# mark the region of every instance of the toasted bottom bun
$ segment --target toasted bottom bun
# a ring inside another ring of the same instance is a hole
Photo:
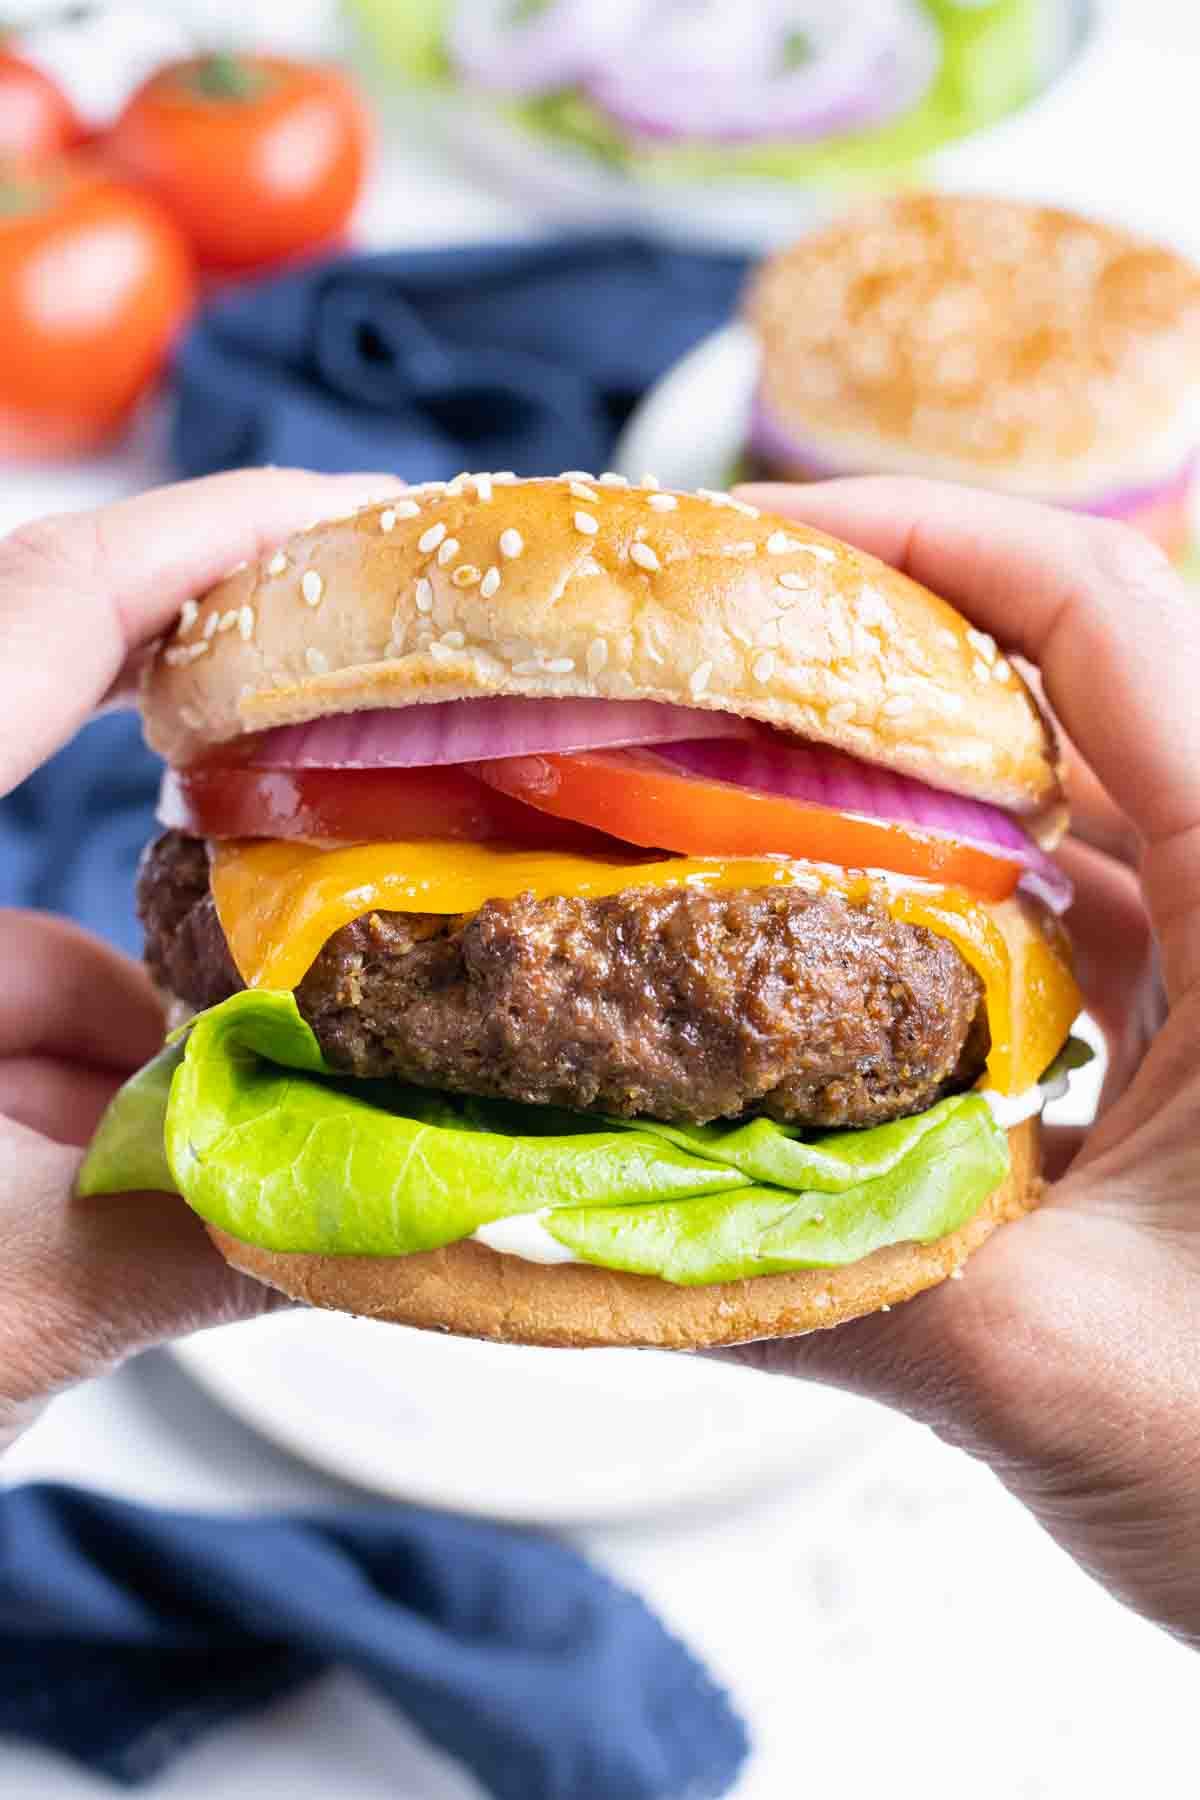
[[[613,1346],[691,1349],[807,1333],[897,1304],[948,1277],[999,1226],[1037,1207],[1045,1187],[1039,1176],[1038,1120],[1029,1120],[1008,1132],[1012,1163],[1009,1176],[964,1227],[928,1245],[909,1243],[887,1247],[846,1268],[809,1270],[699,1287],[682,1287],[657,1279],[580,1264],[544,1265],[496,1252],[470,1239],[440,1250],[400,1258],[336,1257],[266,1251],[210,1227],[210,1236],[232,1266],[305,1304],[416,1327],[519,1344],[575,1348]]]

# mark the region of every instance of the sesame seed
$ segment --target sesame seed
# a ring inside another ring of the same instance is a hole
[[[990,664],[995,659],[997,648],[995,641],[990,635],[969,627],[965,634],[967,641],[978,653],[981,659]]]
[[[657,476],[651,473],[644,473],[641,477],[639,485],[648,489],[657,490],[661,485]]]
[[[728,503],[734,510],[749,518],[756,519],[761,516],[760,509],[733,496],[728,496]]]
[[[324,583],[322,577],[317,571],[310,569],[303,576],[301,586],[303,599],[311,607],[317,607],[321,602],[324,591]]]
[[[693,697],[697,697],[706,689],[713,670],[713,664],[710,660],[702,663],[693,671],[689,679],[689,688]]]
[[[600,485],[613,488],[627,488],[629,484],[628,478],[623,475],[613,471],[605,471],[599,477]]]
[[[884,716],[889,717],[901,717],[912,711],[914,706],[914,702],[911,696],[901,694],[893,696],[886,701],[881,709]]]
[[[418,540],[418,550],[422,553],[429,553],[437,549],[446,536],[447,528],[444,522],[438,521],[427,529]]]
[[[772,652],[766,651],[757,656],[754,660],[752,667],[752,671],[755,681],[764,684],[770,680],[774,672],[775,666],[775,657]]]
[[[203,629],[203,636],[205,640],[211,639],[215,634],[218,628],[220,620],[220,613],[214,610],[207,615]]]
[[[499,539],[499,548],[503,557],[510,560],[518,558],[522,554],[524,547],[524,541],[519,531],[511,527],[502,532]]]
[[[482,503],[490,503],[493,498],[493,483],[490,475],[483,473],[473,477],[473,484],[475,488],[477,497]]]
[[[231,630],[236,626],[238,618],[238,609],[234,608],[221,615],[218,626],[218,631],[223,634]]]
[[[598,502],[600,496],[584,482],[572,481],[569,490],[573,497],[594,504]]]
[[[587,652],[586,665],[588,675],[594,678],[603,670],[608,660],[609,652],[609,646],[605,639],[598,637],[592,640]]]
[[[649,545],[636,540],[630,547],[630,560],[644,570],[652,572],[661,569],[661,562],[655,551]]]
[[[826,716],[827,722],[834,725],[842,725],[850,723],[856,716],[857,708],[853,702],[843,701],[828,709]]]
[[[395,508],[387,508],[380,514],[379,523],[382,532],[389,533],[394,529],[397,519],[397,513]]]
[[[1003,657],[999,657],[992,665],[991,673],[993,678],[999,682],[1006,682],[1010,678],[1011,670],[1010,665]]]
[[[786,554],[802,547],[799,542],[784,531],[775,531],[767,538],[765,547],[768,553],[773,555]]]
[[[591,482],[594,478],[590,472],[585,470],[567,470],[560,473],[559,479],[568,482]]]
[[[782,573],[776,578],[779,585],[786,589],[794,591],[804,591],[809,585],[803,576],[795,572],[788,571]]]
[[[959,640],[956,634],[947,628],[939,628],[937,635],[940,642],[947,647],[952,648],[957,648]]]
[[[464,471],[455,476],[446,486],[445,492],[448,497],[460,497],[464,490],[465,484],[470,478],[469,473]]]
[[[647,504],[655,510],[664,513],[676,510],[678,506],[678,500],[674,495],[660,492],[653,492],[647,496]]]
[[[647,638],[644,645],[645,652],[653,663],[660,666],[665,663],[665,658],[654,643]]]
[[[732,505],[730,497],[724,493],[706,488],[698,488],[696,492],[698,497],[717,507],[728,507]]]
[[[987,682],[990,677],[990,669],[988,664],[978,657],[972,663],[972,673],[979,682]]]
[[[283,551],[278,551],[271,559],[267,566],[267,571],[270,576],[277,577],[286,572],[288,565],[288,559]]]
[[[211,644],[206,638],[192,643],[187,648],[187,659],[192,662],[208,653]]]
[[[798,550],[810,555],[821,562],[833,563],[836,559],[836,552],[827,546],[808,543],[797,542],[794,547]]]
[[[476,566],[468,564],[462,564],[453,571],[451,579],[454,586],[463,589],[477,585],[481,579],[481,573]]]
[[[327,657],[317,648],[311,646],[306,649],[305,658],[306,664],[310,672],[315,675],[325,674],[328,670],[329,666]]]
[[[180,613],[179,626],[180,633],[185,633],[191,629],[195,623],[198,616],[199,609],[196,600],[189,598],[183,602]]]
[[[415,602],[418,613],[427,614],[432,612],[434,604],[434,597],[432,584],[427,577],[421,577],[417,582],[415,592]]]
[[[255,623],[255,611],[249,604],[244,604],[238,611],[238,626],[239,634],[243,641],[250,641],[253,634]]]
[[[536,675],[542,673],[542,665],[539,659],[532,659],[513,663],[512,670],[514,674],[520,676]]]
[[[454,653],[448,646],[441,642],[435,641],[429,647],[431,656],[435,663],[444,665],[454,660]]]
[[[447,648],[456,649],[462,649],[465,645],[465,636],[463,632],[458,630],[448,630],[443,633],[441,641]]]
[[[505,471],[492,472],[491,479],[494,484],[499,485],[506,485],[515,483],[518,479],[516,473],[511,470],[503,470]]]
[[[420,507],[417,502],[406,499],[397,501],[393,509],[396,518],[408,520],[420,515]]]
[[[547,672],[553,674],[569,674],[575,671],[575,659],[568,657],[553,658],[546,662],[545,667]]]
[[[599,529],[598,520],[593,515],[580,510],[574,513],[573,520],[576,530],[587,536],[595,536]]]
[[[499,589],[501,582],[501,576],[498,567],[493,565],[488,568],[481,581],[481,595],[486,599],[492,598]]]
[[[957,1267],[950,1272],[950,1280],[960,1281],[964,1279],[964,1272],[961,1267]]]
[[[727,553],[731,555],[748,556],[755,554],[758,546],[751,540],[742,540],[726,546]]]
[[[459,552],[460,546],[459,540],[448,536],[440,545],[437,552],[437,561],[440,566],[447,566]]]
[[[185,646],[174,646],[164,651],[163,660],[169,666],[173,667],[178,666],[190,660],[189,648]]]

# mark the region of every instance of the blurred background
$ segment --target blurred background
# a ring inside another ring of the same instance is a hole
[[[748,466],[801,475],[923,458],[1081,506],[1132,517],[1194,569],[1196,394],[1172,367],[1199,248],[1200,10],[1177,0],[279,0],[161,0],[156,6],[8,6],[0,51],[0,529],[185,474],[269,459],[442,478],[467,465],[545,474],[579,462],[681,485],[723,486]],[[805,1785],[908,1792],[912,1758],[925,1800],[952,1800],[967,1779],[977,1800],[1185,1791],[1195,1707],[1191,1658],[1111,1603],[1041,1537],[985,1470],[868,1403],[680,1358],[495,1349],[329,1317],[289,1316],[204,1334],[60,1400],[8,1459],[6,1481],[49,1475],[169,1506],[272,1507],[382,1496],[555,1530],[643,1594],[731,1690],[754,1739],[737,1800],[785,1800]],[[1027,290],[1060,362],[1048,357],[1061,416],[1107,418],[1116,378],[1136,380],[1154,427],[1092,465],[1059,436],[1052,456],[927,441],[913,414],[904,442],[838,442],[777,404],[804,392],[797,344],[820,347],[821,257],[785,265],[769,329],[745,300],[767,260],[899,193],[952,192],[988,200],[946,252],[945,291],[992,294],[983,333]],[[132,719],[105,718],[2,805],[0,901],[62,909],[136,953],[131,881],[152,821],[157,772]],[[467,1800],[479,1791],[350,1676],[337,1674],[200,1742],[157,1781],[155,1792]],[[1133,331],[1062,386],[1099,289],[1117,265],[1143,281]],[[16,1742],[0,1746],[0,1796],[100,1794],[102,1781]],[[1008,203],[1053,203],[1081,216],[1059,278]],[[1112,251],[1086,221],[1122,226],[1153,244]],[[1086,1117],[1095,1080],[1061,1104]]]

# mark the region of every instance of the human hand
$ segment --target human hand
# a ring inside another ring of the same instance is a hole
[[[801,1339],[754,1344],[732,1354],[762,1369],[824,1380],[894,1404],[988,1464],[1077,1560],[1127,1603],[1200,1647],[1200,698],[1200,607],[1156,548],[1125,526],[935,483],[873,478],[803,487],[753,486],[743,496],[844,538],[912,575],[1041,671],[1046,694],[1069,738],[1074,833],[1058,854],[1077,885],[1068,920],[1087,1006],[1105,1031],[1111,1060],[1097,1124],[1080,1141],[1047,1134],[1048,1172],[1065,1169],[1036,1214],[994,1235],[968,1263],[962,1282],[944,1284],[899,1309]]]
[[[162,1043],[162,1009],[143,970],[67,923],[21,911],[0,916],[0,1229],[5,1247],[5,1279],[0,1295],[0,1447],[11,1440],[52,1393],[150,1344],[206,1325],[256,1314],[279,1302],[271,1291],[234,1273],[209,1244],[200,1221],[177,1197],[140,1193],[79,1201],[72,1194],[80,1153],[111,1094]],[[86,513],[39,521],[0,541],[0,793],[7,792],[65,742],[98,704],[128,683],[140,649],[176,616],[183,600],[315,517],[347,511],[399,485],[385,477],[324,477],[297,472],[267,470],[188,483]]]

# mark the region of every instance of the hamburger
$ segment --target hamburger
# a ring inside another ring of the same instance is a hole
[[[931,593],[865,554],[736,499],[572,472],[554,480],[466,475],[312,527],[189,605],[148,664],[140,697],[148,741],[167,759],[157,838],[138,879],[147,961],[175,1026],[167,1045],[115,1098],[85,1159],[80,1191],[174,1190],[199,1213],[228,1262],[302,1302],[427,1328],[535,1344],[703,1346],[806,1331],[896,1303],[953,1273],[996,1227],[1038,1203],[1038,1113],[1066,1060],[1080,1002],[1060,921],[1070,887],[1047,855],[1066,818],[1054,738],[1037,701],[1001,648]]]
[[[1181,255],[1106,224],[1053,208],[988,197],[909,192],[852,213],[765,262],[752,284],[744,310],[762,357],[748,449],[752,465],[768,475],[799,480],[865,473],[906,473],[950,479],[1025,495],[1134,523],[1177,559],[1186,556],[1191,540],[1190,508],[1200,444],[1200,270]]]

